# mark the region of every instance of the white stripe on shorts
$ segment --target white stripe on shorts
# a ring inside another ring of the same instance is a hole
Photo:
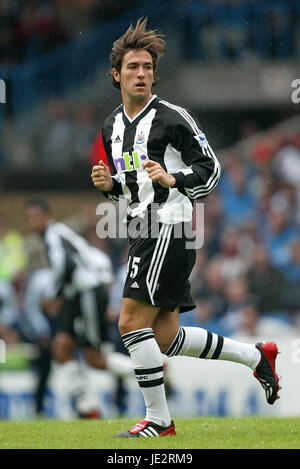
[[[160,231],[155,247],[146,279],[146,282],[149,294],[152,304],[155,304],[153,298],[162,266],[169,244],[171,236],[173,225],[163,224]]]

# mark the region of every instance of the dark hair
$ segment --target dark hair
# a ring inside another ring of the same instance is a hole
[[[115,68],[119,73],[121,72],[123,56],[130,50],[145,50],[149,52],[153,60],[154,84],[156,84],[158,80],[157,74],[157,69],[159,58],[166,53],[165,42],[162,38],[163,35],[156,30],[146,30],[147,18],[143,19],[139,18],[135,27],[131,24],[123,36],[114,42],[110,56],[111,64],[111,68]],[[120,90],[120,84],[113,78],[111,71],[109,74],[112,78],[113,85]]]
[[[46,200],[42,198],[37,198],[39,199],[31,199],[25,202],[24,207],[25,209],[31,207],[36,207],[40,208],[43,212],[47,213],[51,213],[50,207],[47,201],[48,200]]]

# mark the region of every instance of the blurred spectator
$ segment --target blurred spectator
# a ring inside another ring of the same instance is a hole
[[[266,216],[266,224],[262,233],[262,237],[269,253],[272,265],[282,269],[289,261],[289,244],[299,236],[299,231],[291,216],[288,205],[284,204],[281,206],[274,203],[271,206]]]
[[[297,320],[297,316],[300,316],[300,240],[299,238],[290,244],[289,249],[290,254],[289,261],[282,270],[282,272],[286,281],[285,283],[284,298],[284,305],[285,309],[290,315],[293,319]]]
[[[289,245],[289,261],[286,266],[282,269],[282,272],[286,280],[290,282],[299,282],[299,287],[300,285],[300,239],[299,237]]]
[[[251,158],[257,166],[257,168],[261,168],[270,167],[271,162],[273,158],[274,150],[274,142],[272,138],[267,136],[263,136],[265,137],[259,139],[251,148],[250,153]]]
[[[226,309],[226,303],[224,293],[224,280],[221,269],[220,263],[216,261],[211,261],[206,264],[203,275],[203,279],[201,284],[197,286],[192,284],[192,288],[193,294],[200,308],[199,317],[202,315],[204,323],[209,319],[222,317]]]
[[[252,263],[247,274],[247,281],[250,291],[255,298],[258,309],[260,314],[275,313],[284,310],[283,296],[285,285],[285,279],[281,272],[271,265],[269,255],[264,245],[260,243],[255,245],[252,257]]]
[[[82,105],[75,108],[74,112],[73,135],[73,140],[74,156],[73,165],[74,163],[80,172],[80,168],[90,168],[91,164],[90,163],[91,148],[93,140],[97,133],[97,127],[95,123],[96,121],[93,110],[92,106],[88,105]]]
[[[241,320],[241,316],[244,308],[257,308],[255,298],[251,294],[248,284],[244,276],[240,276],[237,278],[226,280],[224,290],[226,304],[226,308],[221,322],[223,326],[228,332],[230,335],[235,332],[238,328]]]
[[[275,340],[288,337],[297,337],[298,335],[294,324],[284,315],[260,315],[258,309],[252,305],[245,305],[240,311],[239,321],[231,335],[231,337],[241,340],[248,338],[250,341],[252,336],[256,338],[264,337],[270,340]]]
[[[224,216],[222,208],[222,196],[220,190],[217,190],[212,193],[210,197],[204,200],[204,224],[196,220],[194,214],[194,230],[204,229],[204,244],[203,249],[208,257],[209,258],[215,254],[220,248],[220,240],[222,231],[225,227],[225,223]],[[199,200],[194,202],[196,204],[203,204],[203,200]]]
[[[73,147],[73,127],[71,119],[70,109],[66,105],[63,100],[55,99],[48,104],[49,122],[44,131],[44,135],[41,136],[40,147],[40,157],[42,168],[54,172],[63,172],[71,168],[74,160]]]
[[[245,274],[247,269],[247,264],[246,260],[240,251],[239,244],[239,236],[240,230],[234,227],[227,226],[223,231],[221,235],[220,244],[220,248],[213,258],[213,259],[218,261],[221,270],[221,274],[225,280],[233,279]]]
[[[239,160],[239,158],[234,154],[227,156],[228,160],[221,180],[222,200],[222,205],[223,213],[226,218],[228,223],[237,224],[241,223],[253,216],[255,210],[256,198],[252,191],[251,182],[251,175],[246,163]]]

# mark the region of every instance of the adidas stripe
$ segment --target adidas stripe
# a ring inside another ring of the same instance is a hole
[[[147,275],[146,279],[146,283],[152,304],[154,304],[154,295],[156,288],[159,276],[162,266],[164,259],[166,255],[170,240],[173,227],[173,225],[167,225],[163,224],[158,237],[153,253],[149,269]]]

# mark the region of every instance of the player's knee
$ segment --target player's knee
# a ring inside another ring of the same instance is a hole
[[[119,329],[121,335],[129,333],[140,329],[152,327],[153,322],[158,309],[141,301],[133,299],[125,298],[122,304],[118,325]]]
[[[133,331],[137,329],[136,328],[134,322],[133,320],[132,322],[132,318],[124,317],[120,317],[119,321],[118,322],[118,326],[120,334],[123,335]]]
[[[162,354],[166,354],[166,353],[170,347],[170,343],[165,342],[167,341],[161,341],[163,340],[159,339],[156,338],[158,345]]]
[[[137,322],[137,317],[138,317],[135,309],[133,308],[129,308],[123,305],[121,309],[118,324],[119,331],[121,335],[129,333],[138,329]]]
[[[74,344],[74,340],[70,337],[68,337],[64,334],[58,334],[54,339],[52,345],[52,354],[54,359],[61,363],[64,363],[68,361],[73,358]]]

